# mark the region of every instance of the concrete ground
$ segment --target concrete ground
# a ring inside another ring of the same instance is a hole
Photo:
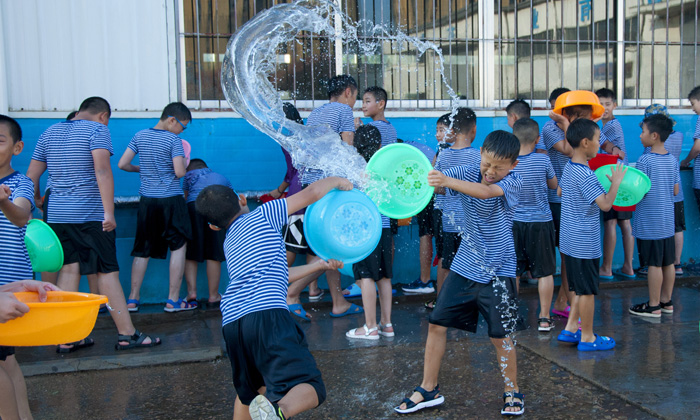
[[[607,419],[692,418],[697,416],[696,382],[700,368],[698,321],[700,317],[700,278],[689,276],[678,279],[674,297],[675,313],[656,320],[629,315],[627,307],[647,299],[646,281],[640,280],[604,282],[596,305],[595,332],[615,337],[619,345],[612,351],[580,354],[575,347],[558,343],[555,338],[565,321],[555,318],[557,328],[552,333],[541,333],[532,328],[517,334],[519,385],[526,396],[526,418],[603,418]],[[109,316],[101,315],[92,336],[97,345],[68,355],[57,355],[54,347],[18,348],[17,357],[26,376],[31,408],[36,419],[185,419],[230,419],[234,397],[230,364],[223,354],[219,312],[213,309],[173,314],[162,313],[162,307],[151,307],[133,315],[137,329],[160,336],[165,344],[152,348],[115,352],[116,332]],[[366,419],[399,418],[392,409],[420,383],[428,315],[422,304],[427,296],[403,296],[399,293],[394,300],[393,317],[397,337],[369,343],[350,341],[344,335],[348,329],[363,325],[363,316],[330,319],[330,300],[304,305],[315,320],[301,324],[326,383],[328,398],[319,408],[295,417],[299,419]],[[442,406],[405,416],[418,419],[500,418],[502,381],[498,372],[494,352],[482,322],[476,335],[451,329],[439,380],[446,402]],[[538,304],[536,286],[522,286],[520,311],[535,326]]]

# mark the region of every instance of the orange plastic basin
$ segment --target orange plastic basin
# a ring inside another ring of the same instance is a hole
[[[562,115],[562,109],[568,107],[576,105],[589,105],[593,107],[592,118],[595,119],[600,118],[603,114],[605,110],[603,106],[602,106],[598,97],[594,92],[584,90],[568,91],[557,98],[553,112]]]
[[[46,302],[39,302],[38,293],[30,292],[19,292],[14,295],[30,307],[30,311],[23,316],[0,325],[0,345],[7,346],[32,346],[55,345],[78,341],[87,337],[94,328],[100,305],[108,302],[107,296],[86,293],[59,291],[48,291]]]

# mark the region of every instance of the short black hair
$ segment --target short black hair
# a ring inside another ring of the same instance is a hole
[[[446,113],[438,118],[436,125],[443,125],[447,127],[449,127],[451,122],[451,115],[450,113]]]
[[[189,165],[188,165],[186,170],[189,171],[200,169],[208,168],[208,167],[205,162],[201,159],[197,158],[193,159],[191,159]]]
[[[90,97],[84,100],[81,104],[79,108],[78,112],[87,112],[94,115],[99,114],[103,112],[107,112],[108,117],[111,117],[111,109],[110,105],[107,100],[103,98],[95,96],[96,97]]]
[[[614,101],[616,101],[616,97],[615,92],[610,89],[606,88],[602,88],[597,90],[596,89],[595,93],[598,97],[599,98],[603,98],[610,99]]]
[[[515,99],[506,106],[505,110],[508,115],[512,114],[516,115],[518,119],[530,117],[531,113],[531,108],[528,103],[521,99]]]
[[[696,86],[696,87],[692,89],[688,95],[688,100],[695,100],[700,101],[700,86]]]
[[[661,142],[665,142],[669,136],[673,131],[673,121],[665,115],[661,114],[655,114],[647,117],[642,121],[642,125],[646,125],[647,129],[650,133],[656,133],[659,135]]]
[[[283,108],[286,118],[295,122],[304,125],[303,120],[300,115],[297,108],[292,104],[288,102],[283,102]]]
[[[516,161],[519,155],[520,149],[520,143],[516,136],[509,132],[502,130],[497,130],[488,134],[485,139],[482,148],[482,152],[486,152],[491,154],[498,159],[508,159],[512,162]]]
[[[207,222],[222,229],[226,229],[230,223],[241,210],[239,199],[234,190],[227,186],[221,185],[210,185],[203,189],[199,194],[195,202],[196,211],[202,215]]]
[[[360,155],[367,161],[381,148],[381,133],[377,127],[368,124],[358,127],[356,130],[353,143]]]
[[[564,93],[568,92],[571,90],[569,89],[564,87],[560,87],[555,89],[551,92],[548,100],[551,102],[552,101],[556,101],[557,98]]]
[[[192,121],[192,114],[187,106],[180,102],[172,102],[165,107],[161,115],[160,120],[162,121],[172,116],[182,122],[185,121]]]
[[[376,101],[383,101],[387,102],[388,98],[388,94],[387,94],[386,90],[378,86],[372,86],[364,90],[363,95],[367,93],[371,93],[374,97]]]
[[[577,119],[587,119],[591,117],[593,112],[593,105],[573,105],[566,107],[562,108],[562,114],[566,117],[571,121],[572,118]]]
[[[73,111],[67,115],[66,120],[66,121],[70,121],[76,116],[77,112],[78,111]]]
[[[595,133],[601,130],[596,123],[590,120],[581,118],[574,121],[570,124],[566,132],[566,138],[570,145],[575,149],[579,147],[582,140],[585,139],[593,140]]]
[[[358,86],[354,78],[349,75],[345,74],[335,76],[330,79],[327,84],[328,95],[329,99],[339,96],[349,87],[351,87],[357,90]]]
[[[20,126],[18,122],[14,118],[4,115],[0,114],[0,124],[6,124],[9,128],[9,134],[12,139],[14,144],[22,140],[22,131]]]
[[[466,107],[458,107],[456,112],[452,118],[453,126],[453,130],[457,133],[465,134],[469,132],[476,124],[476,115],[474,111],[470,108]]]
[[[513,133],[518,139],[522,145],[529,145],[533,143],[537,142],[539,135],[539,126],[537,122],[531,118],[520,118],[514,123],[513,128]]]

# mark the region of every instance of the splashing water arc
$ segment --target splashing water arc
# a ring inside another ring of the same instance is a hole
[[[280,4],[260,13],[247,23],[229,40],[222,66],[222,87],[229,104],[253,126],[271,137],[289,152],[296,167],[321,169],[328,174],[347,178],[357,185],[363,185],[363,174],[366,163],[354,148],[340,141],[337,133],[327,126],[310,127],[298,124],[285,118],[282,101],[269,79],[276,67],[276,56],[279,45],[293,40],[300,31],[336,36],[328,18],[328,7],[324,8],[305,2]]]

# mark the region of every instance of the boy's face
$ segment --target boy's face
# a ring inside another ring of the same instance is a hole
[[[512,129],[514,124],[518,119],[517,115],[513,113],[507,113],[507,121],[510,128]]]
[[[612,119],[613,117],[613,113],[616,107],[616,102],[611,98],[599,98],[602,106],[603,106],[605,110],[603,116],[601,117],[605,120]]]
[[[691,109],[697,114],[700,115],[700,100],[695,99],[691,99],[690,101],[691,105]]]
[[[570,116],[565,112],[567,108],[564,108],[564,113],[567,118],[569,121],[571,123],[578,119],[584,119],[593,120],[592,115],[592,110],[589,112],[582,112],[578,114],[580,115],[574,115]]]
[[[583,150],[587,160],[589,160],[596,157],[598,151],[600,147],[599,140],[600,142],[600,131],[596,129],[593,139],[586,139],[582,140],[580,147]]]
[[[495,184],[505,177],[510,171],[516,167],[518,161],[513,162],[509,159],[505,158],[496,158],[493,154],[482,149],[481,154],[481,160],[480,167],[482,178],[482,183],[488,185]]]
[[[356,88],[352,87],[347,87],[342,96],[342,103],[346,104],[352,108],[354,108],[355,104],[357,100],[357,95],[358,91]]]
[[[554,100],[550,100],[549,103],[550,103],[550,107],[553,109],[555,108],[556,100],[555,98]]]
[[[10,165],[12,157],[20,154],[23,148],[23,142],[19,141],[15,143],[14,139],[10,136],[10,128],[8,124],[0,123],[0,167],[5,167],[6,165]]]
[[[377,101],[375,97],[372,93],[368,92],[363,95],[362,102],[362,109],[364,116],[369,117],[373,117],[379,114],[384,109],[385,105],[384,101]]]
[[[451,142],[451,141],[454,136],[453,132],[449,129],[449,127],[443,124],[437,124],[436,129],[436,140],[439,142]]]
[[[649,131],[646,124],[642,124],[642,133],[640,134],[640,138],[641,142],[644,147],[649,147],[653,146],[656,142],[656,140],[653,134],[654,133],[649,132]]]

